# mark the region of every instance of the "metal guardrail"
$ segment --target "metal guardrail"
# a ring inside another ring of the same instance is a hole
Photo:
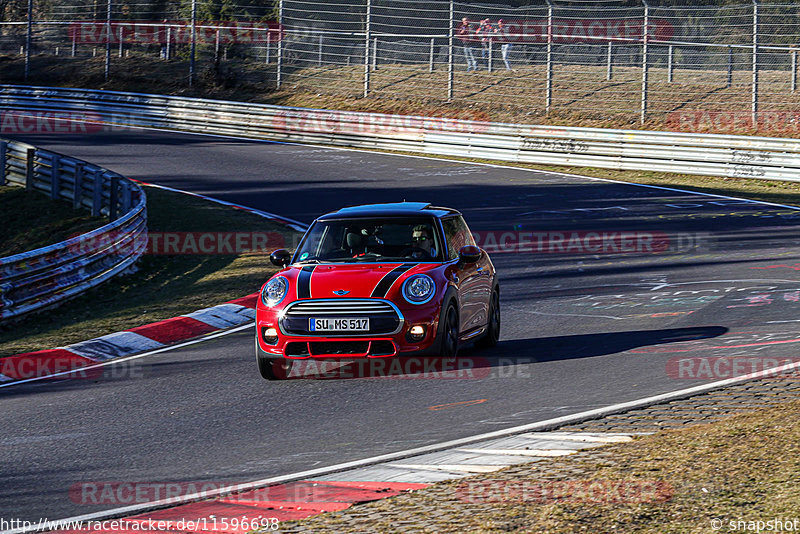
[[[0,109],[32,114],[63,113],[66,119],[119,125],[173,129],[214,134],[243,136],[290,142],[316,143],[340,146],[383,149],[540,164],[596,167],[791,181],[800,181],[800,140],[764,137],[527,125],[339,111],[317,110],[225,101],[93,90],[0,85]]]
[[[29,191],[40,191],[55,199],[71,200],[73,207],[89,209],[93,215],[108,217],[111,222],[92,231],[55,244],[0,259],[0,322],[50,306],[76,296],[131,267],[147,247],[146,198],[140,186],[126,178],[93,164],[45,150],[23,143],[0,139],[0,185],[11,184],[25,187]]]

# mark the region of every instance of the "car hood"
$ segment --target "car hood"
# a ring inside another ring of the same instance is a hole
[[[438,265],[432,264],[399,263],[367,264],[345,264],[341,265],[327,264],[296,266],[291,267],[295,281],[296,299],[308,298],[385,298],[390,289],[409,275],[427,271]]]

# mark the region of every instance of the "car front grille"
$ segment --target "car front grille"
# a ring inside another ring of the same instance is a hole
[[[348,340],[346,341],[326,341],[292,342],[287,343],[285,353],[287,357],[306,358],[312,356],[342,356],[369,357],[392,356],[397,353],[394,343],[388,340],[362,340]]]
[[[403,320],[398,310],[388,301],[373,299],[320,299],[298,301],[289,305],[279,324],[286,335],[338,337],[358,337],[394,334],[400,330]],[[313,318],[369,318],[370,327],[368,331],[355,332],[351,331],[337,331],[311,332],[309,328],[309,320]]]
[[[338,300],[314,300],[298,301],[289,306],[285,312],[285,316],[296,316],[333,317],[348,315],[355,315],[394,314],[396,317],[396,312],[392,305],[385,301],[373,299],[358,300],[350,299],[342,299]]]
[[[368,353],[370,341],[339,341],[337,342],[310,342],[309,345],[312,356],[327,355],[364,355]]]

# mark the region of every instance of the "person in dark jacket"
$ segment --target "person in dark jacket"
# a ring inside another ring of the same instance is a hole
[[[456,32],[456,36],[462,41],[464,55],[467,65],[467,72],[477,70],[477,62],[475,56],[475,49],[478,43],[474,35],[474,31],[466,16],[464,17]]]

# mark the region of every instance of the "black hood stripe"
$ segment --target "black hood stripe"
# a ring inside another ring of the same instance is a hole
[[[302,268],[298,275],[296,284],[297,288],[297,298],[302,299],[311,298],[310,283],[312,274],[317,265],[307,265]]]
[[[404,264],[395,268],[385,275],[376,286],[371,295],[372,298],[384,298],[396,280],[404,273],[413,267],[414,267],[414,264]]]

